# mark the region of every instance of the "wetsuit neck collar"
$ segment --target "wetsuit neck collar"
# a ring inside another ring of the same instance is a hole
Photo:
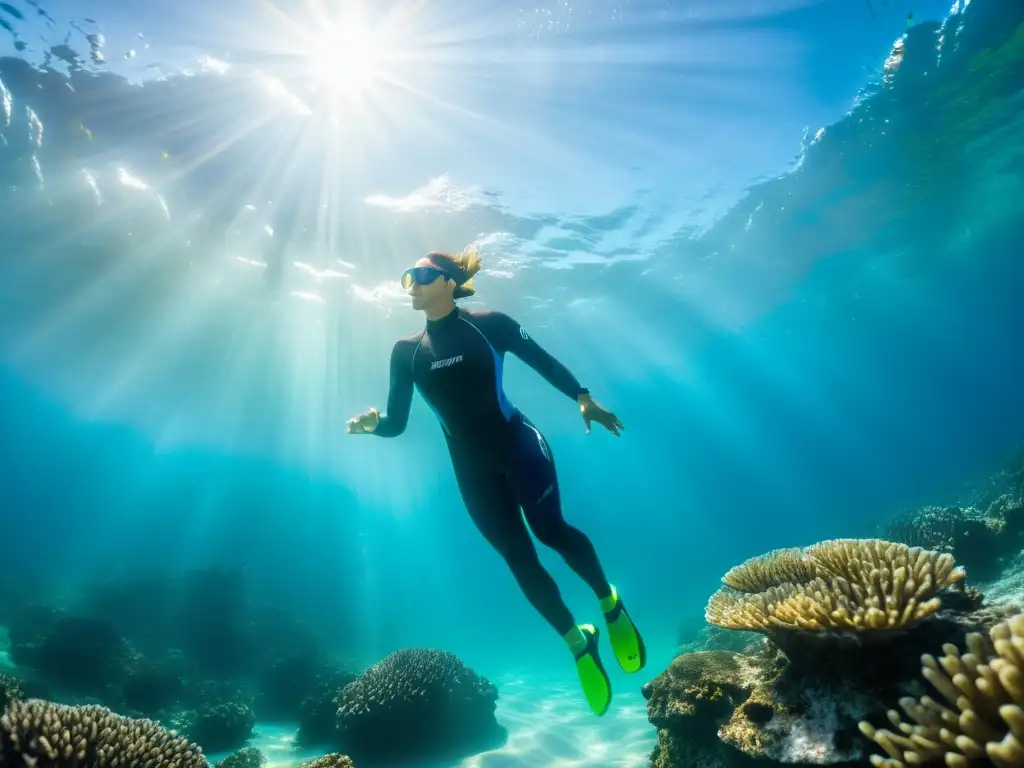
[[[436,319],[426,319],[426,326],[429,331],[446,325],[455,322],[459,315],[459,310],[457,306],[453,306],[453,308],[448,314]]]

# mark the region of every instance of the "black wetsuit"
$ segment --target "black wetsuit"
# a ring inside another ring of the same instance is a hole
[[[540,541],[560,553],[570,567],[584,579],[600,599],[612,593],[588,536],[563,520],[553,454],[541,433],[508,399],[501,384],[504,355],[510,351],[534,369],[561,392],[574,400],[586,391],[568,369],[538,345],[516,321],[500,312],[457,309],[437,321],[428,320],[424,330],[396,343],[391,356],[388,406],[374,434],[394,438],[406,428],[414,385],[438,417],[448,445],[460,491],[474,524],[507,562],[527,599],[561,635],[567,633],[575,625],[554,581],[541,564],[523,518]]]

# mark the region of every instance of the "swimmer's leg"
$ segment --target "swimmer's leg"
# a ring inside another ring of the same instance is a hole
[[[590,587],[599,600],[609,631],[609,638],[620,666],[627,673],[637,673],[646,664],[646,650],[643,640],[614,587],[608,581],[592,543],[587,535],[565,521],[561,509],[557,474],[550,447],[534,425],[523,416],[516,435],[515,447],[510,462],[510,477],[529,526],[538,540],[558,552],[566,562]]]
[[[473,522],[484,537],[505,560],[521,590],[531,604],[565,641],[575,659],[579,679],[589,706],[595,714],[604,715],[611,702],[611,685],[600,659],[597,646],[598,631],[590,625],[577,625],[554,580],[540,562],[535,546],[506,475],[474,464],[471,460],[455,460],[455,473],[463,499]]]

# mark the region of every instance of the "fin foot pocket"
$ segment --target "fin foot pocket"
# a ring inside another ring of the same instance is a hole
[[[612,694],[610,680],[599,656],[598,643],[599,632],[597,628],[591,625],[578,625],[587,638],[587,645],[585,649],[575,656],[578,676],[587,702],[593,712],[598,716],[604,715],[610,706]]]

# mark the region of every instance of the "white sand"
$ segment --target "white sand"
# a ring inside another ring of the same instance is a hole
[[[424,764],[418,768],[636,768],[649,765],[649,756],[656,740],[655,730],[646,720],[646,703],[637,690],[617,691],[609,713],[600,718],[591,714],[584,701],[581,692],[562,681],[555,683],[538,677],[511,676],[494,680],[500,691],[496,714],[497,722],[509,730],[505,746],[452,763],[440,764]],[[321,755],[322,751],[299,750],[295,749],[295,725],[259,723],[248,745],[258,748],[267,759],[267,768],[289,768]],[[223,759],[227,754],[209,754],[210,763]]]

